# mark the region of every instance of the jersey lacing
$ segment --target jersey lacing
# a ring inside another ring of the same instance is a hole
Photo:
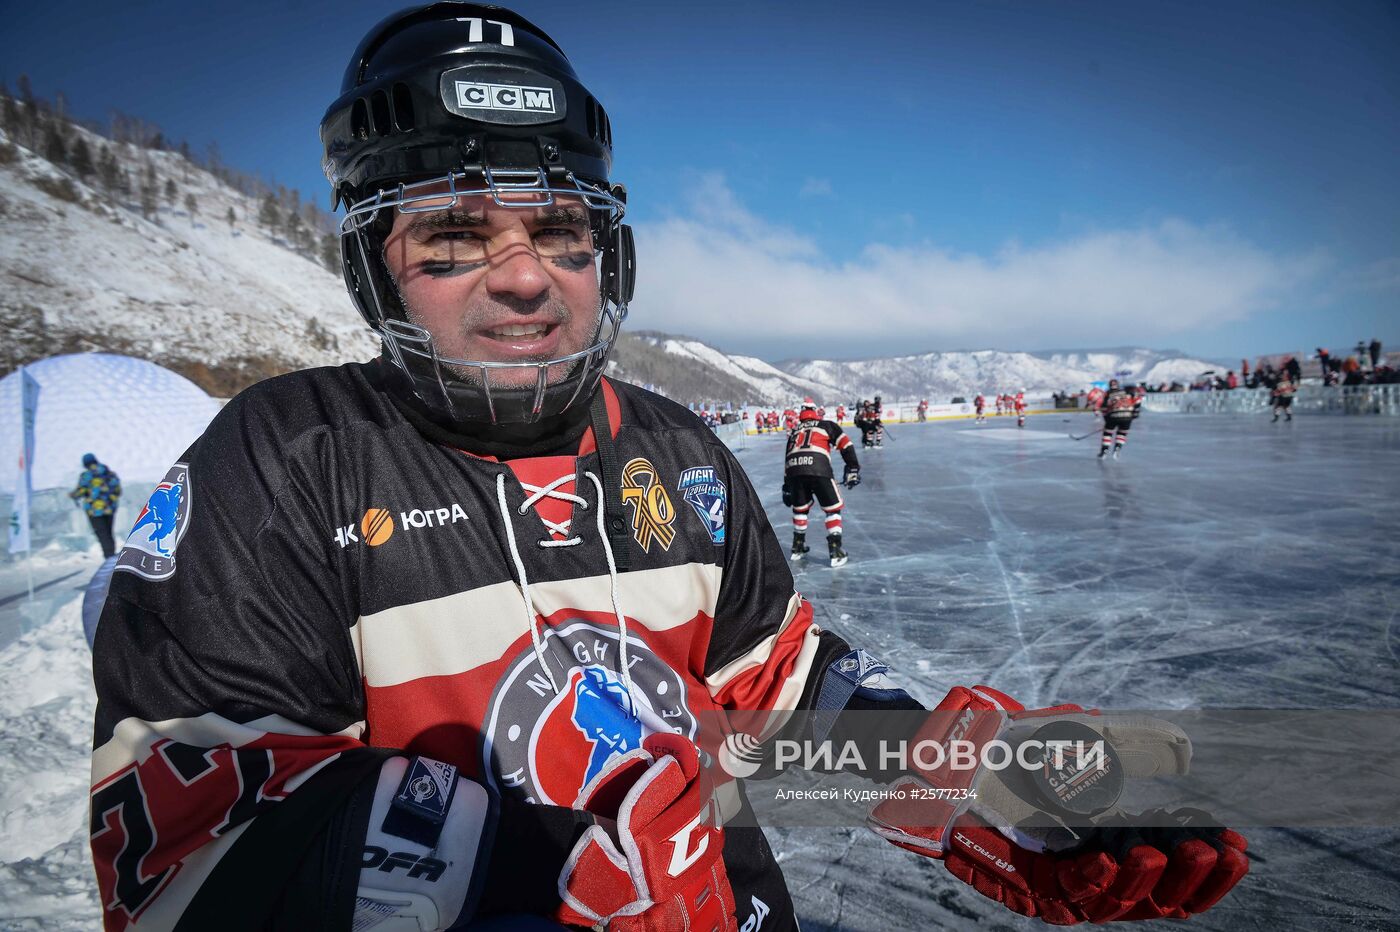
[[[506,473],[497,474],[497,502],[505,528],[509,548],[517,572],[525,607],[527,626],[530,632],[535,654],[556,694],[561,691],[546,660],[524,563],[519,553],[505,494]],[[598,494],[597,527],[608,565],[612,605],[619,627],[619,658],[621,678],[629,696],[633,695],[628,646],[627,621],[621,606],[616,562],[604,525],[604,490],[600,478],[590,470],[583,474],[592,482]],[[591,505],[581,496],[559,491],[558,487],[576,479],[576,472],[559,477],[543,487],[521,482],[523,489],[531,493],[516,510],[522,517],[542,499],[549,498],[573,503],[581,510],[588,510]],[[535,542],[542,549],[574,546],[584,542],[581,536],[573,534],[562,540],[548,539]],[[564,535],[571,535],[571,520],[559,523],[549,521],[540,516],[549,532]]]

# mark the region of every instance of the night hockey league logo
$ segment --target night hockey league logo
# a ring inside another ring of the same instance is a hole
[[[727,494],[725,485],[718,477],[715,467],[705,466],[687,468],[681,474],[677,489],[693,508],[704,524],[713,543],[719,545],[725,543]]]
[[[618,629],[576,619],[545,631],[543,647],[558,693],[539,664],[535,651],[529,645],[501,682],[493,696],[486,728],[484,754],[492,784],[531,802],[572,806],[583,786],[598,773],[612,756],[634,750],[652,732],[677,732],[694,740],[698,720],[686,704],[685,687],[676,672],[660,661],[638,637],[629,634],[628,647],[633,689],[630,693],[620,674]]]
[[[653,542],[658,543],[662,550],[669,550],[675,535],[674,523],[675,517],[674,507],[655,468],[649,460],[638,456],[624,465],[622,472],[622,501],[631,505],[633,535],[644,552],[649,552]]]
[[[163,481],[159,483],[139,513],[126,539],[114,570],[133,572],[146,579],[155,581],[167,579],[174,574],[176,567],[176,547],[188,528],[191,509],[191,494],[188,464],[178,463],[169,469]]]

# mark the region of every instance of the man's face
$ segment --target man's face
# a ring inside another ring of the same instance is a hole
[[[398,287],[410,321],[430,332],[439,356],[468,360],[521,363],[544,361],[584,350],[594,339],[599,307],[599,288],[587,211],[580,200],[556,196],[551,206],[502,207],[487,196],[459,197],[453,208],[416,213],[397,213],[384,248],[386,263]],[[493,369],[489,383],[494,387],[533,387],[538,377],[535,369]],[[452,367],[465,381],[480,385],[480,369]],[[558,383],[574,366],[550,367],[549,383]]]

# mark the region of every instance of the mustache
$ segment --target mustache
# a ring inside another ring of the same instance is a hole
[[[542,295],[535,299],[522,299],[510,296],[494,297],[489,304],[470,307],[464,310],[459,327],[461,333],[468,334],[494,326],[509,324],[520,318],[542,319],[550,325],[564,325],[573,318],[573,312],[561,299],[547,295]]]

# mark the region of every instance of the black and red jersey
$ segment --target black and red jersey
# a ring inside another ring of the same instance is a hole
[[[1132,391],[1120,387],[1109,389],[1102,399],[1100,409],[1105,418],[1129,418],[1135,416],[1142,402],[1141,398]]]
[[[630,711],[650,730],[692,731],[706,710],[810,708],[823,670],[848,647],[817,627],[744,471],[717,437],[681,406],[625,383],[603,383],[618,466],[624,515],[626,571],[613,573],[597,522],[602,472],[590,430],[573,454],[496,462],[427,439],[387,396],[379,363],[298,372],[259,383],[228,403],[146,505],[153,519],[134,530],[119,558],[96,637],[93,669],[98,699],[92,760],[91,845],[107,930],[224,927],[235,903],[240,928],[260,928],[292,887],[303,850],[388,754],[411,752],[453,764],[504,799],[569,808],[600,758],[580,696],[626,693]],[[791,915],[779,870],[759,829],[727,833],[724,858],[739,903],[759,895],[776,916]],[[727,818],[749,805],[736,784],[719,797]],[[624,638],[630,655],[624,687],[619,658]],[[609,686],[591,693],[578,687],[585,677]]]
[[[803,421],[788,437],[785,456],[785,475],[832,477],[831,455],[839,451],[847,465],[855,466],[857,462],[852,442],[837,423],[829,420],[808,419]]]

